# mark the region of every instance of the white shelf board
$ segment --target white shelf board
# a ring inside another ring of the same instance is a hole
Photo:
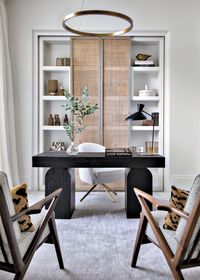
[[[43,71],[56,72],[69,72],[70,70],[70,66],[43,66],[42,69]]]
[[[45,125],[47,126],[43,126],[43,130],[47,130],[56,131],[64,130],[64,128],[61,124],[61,126],[51,126]]]
[[[133,126],[132,125],[131,130],[138,131],[152,131],[153,130],[153,126]],[[155,131],[159,131],[159,126],[155,126],[154,129]]]
[[[132,96],[132,100],[135,101],[159,101],[160,99],[160,97],[158,96],[148,96],[144,97],[138,96]]]
[[[137,66],[139,67],[135,66],[131,68],[134,70],[132,71],[137,72],[155,72],[159,71],[160,68],[157,66],[151,67],[145,66],[147,67]]]
[[[50,96],[44,95],[42,99],[46,101],[65,101],[66,100],[65,96]]]

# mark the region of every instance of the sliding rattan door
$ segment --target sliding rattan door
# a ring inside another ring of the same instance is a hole
[[[130,42],[128,38],[122,39],[105,39],[103,45],[103,142],[104,146],[112,148],[128,147],[128,123],[124,120],[127,116],[128,110],[129,82],[130,60]],[[124,190],[124,182],[115,183],[109,184],[113,189],[118,190]]]
[[[99,39],[91,38],[74,38],[72,41],[72,88],[74,96],[80,97],[81,92],[84,86],[88,87],[91,102],[98,103],[99,109],[92,118],[91,116],[85,121],[87,126],[84,132],[76,137],[76,143],[90,142],[99,143],[104,145],[107,147],[128,147],[128,129],[127,122],[124,121],[128,111],[129,72],[130,58],[130,43],[129,38]],[[89,189],[87,185],[80,183],[76,174],[76,189],[84,190]],[[124,186],[115,184],[115,189],[122,189]]]
[[[89,96],[91,103],[95,103],[99,104],[99,87],[100,83],[99,78],[99,55],[100,51],[99,44],[99,40],[95,39],[84,39],[73,39],[72,42],[73,61],[72,61],[73,93],[75,97],[80,97],[82,91],[85,86],[87,87],[89,92]],[[76,143],[91,142],[100,143],[99,118],[100,111],[98,109],[94,115],[90,116],[86,119],[84,123],[86,127],[83,133],[76,135]]]
[[[125,120],[126,116],[127,118],[128,108],[129,78],[130,60],[130,43],[129,39],[125,38],[126,39],[105,39],[103,45],[103,142],[104,146],[112,148],[128,147],[128,124]]]
[[[99,104],[99,92],[100,84],[99,73],[99,69],[100,49],[99,40],[95,39],[87,39],[77,38],[72,40],[72,87],[73,93],[75,97],[80,97],[82,91],[85,86],[88,87],[90,102]],[[100,143],[100,139],[99,120],[100,110],[97,110],[94,115],[90,116],[85,120],[84,124],[86,127],[83,133],[77,135],[75,140],[77,144],[85,142],[89,142]],[[81,182],[78,175],[78,170],[76,170],[76,190],[87,190],[90,186]]]

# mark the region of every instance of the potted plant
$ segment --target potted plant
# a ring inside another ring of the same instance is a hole
[[[98,104],[91,104],[89,101],[89,97],[88,88],[84,87],[82,91],[81,96],[80,98],[74,96],[68,92],[65,91],[65,95],[66,99],[64,107],[66,112],[70,112],[71,113],[71,117],[69,121],[63,124],[63,126],[67,134],[71,141],[71,143],[67,150],[67,154],[74,155],[78,154],[78,148],[76,144],[75,143],[75,138],[76,134],[81,133],[83,132],[85,127],[84,122],[85,118],[95,113],[95,112],[98,108]]]

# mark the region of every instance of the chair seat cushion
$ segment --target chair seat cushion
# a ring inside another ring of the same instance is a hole
[[[174,255],[176,252],[177,247],[179,244],[179,242],[176,235],[176,231],[174,231],[168,230],[163,228],[163,220],[166,215],[167,212],[165,211],[151,211],[152,214],[156,223],[160,229],[164,236],[170,248]],[[157,240],[150,225],[148,223],[146,231],[146,235],[148,236],[155,242],[159,245]],[[197,257],[199,250],[199,248],[197,248],[194,253],[193,256],[194,258]],[[189,249],[192,247],[188,248],[188,249],[184,259],[186,259],[188,255],[189,251]]]
[[[97,183],[101,184],[104,183],[109,183],[117,181],[124,181],[125,179],[125,168],[95,168],[93,169],[96,179],[97,179]]]
[[[18,240],[18,244],[20,252],[22,257],[24,256],[35,235],[35,234],[43,219],[47,212],[44,208],[40,214],[31,215],[32,222],[33,222],[35,227],[35,231],[33,232],[23,232],[22,231],[20,240]],[[48,225],[47,225],[41,237],[41,241],[42,240],[47,237],[50,232]],[[5,249],[8,255],[8,259],[12,264],[12,260],[8,245],[9,244],[4,244]],[[0,251],[0,261],[4,261],[4,259],[1,250]]]
[[[164,236],[169,243],[171,249],[173,253],[175,253],[177,245],[177,241],[175,237],[175,231],[168,230],[163,228],[163,221],[165,217],[167,212],[165,211],[153,211],[151,212],[153,216],[156,223],[162,232]],[[149,226],[149,222],[146,231],[146,233],[152,240],[158,244],[157,240],[150,225]]]

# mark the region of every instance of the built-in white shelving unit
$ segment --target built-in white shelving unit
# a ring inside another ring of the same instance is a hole
[[[68,66],[43,66],[42,69],[43,71],[52,72],[70,72],[70,67]]]
[[[132,86],[130,100],[130,114],[137,111],[137,106],[140,102],[145,105],[144,110],[150,114],[154,113],[159,113],[159,124],[155,126],[155,140],[158,144],[158,153],[163,154],[164,150],[163,145],[164,126],[163,117],[164,112],[163,108],[164,92],[163,80],[164,64],[164,41],[163,37],[139,37],[136,36],[131,38],[131,80]],[[130,126],[129,145],[131,146],[142,147],[144,152],[146,152],[146,142],[151,142],[152,138],[152,134],[153,126],[144,126],[140,120],[140,122],[136,121],[137,122],[130,121]],[[153,176],[153,182],[154,190],[162,190],[163,186],[163,169],[151,169]],[[135,66],[136,56],[138,53],[143,54],[147,54],[152,56],[147,60],[153,60],[154,66]],[[157,94],[154,96],[140,96],[139,91],[145,89],[145,85],[147,85],[149,89],[153,90]],[[152,119],[147,115],[146,115],[147,119]]]
[[[63,107],[65,100],[65,96],[56,95],[54,96],[49,95],[48,88],[48,80],[58,80],[58,88],[63,87],[69,92],[71,92],[71,66],[56,66],[56,58],[71,58],[71,44],[70,37],[64,36],[41,36],[39,39],[39,105],[39,152],[41,152],[49,150],[53,142],[64,142],[66,146],[70,142],[65,132],[63,127],[63,123],[64,117],[66,113]],[[60,126],[56,125],[48,125],[48,118],[51,113],[53,117],[57,114],[59,115],[61,124]],[[40,188],[44,183],[44,175],[46,171],[45,169],[39,169],[39,182]]]
[[[144,66],[146,67],[139,66],[135,66],[131,68],[134,70],[132,71],[137,72],[141,72],[139,73],[146,72],[155,72],[159,71],[160,68],[157,66],[152,67]]]
[[[38,152],[48,151],[53,142],[64,142],[66,147],[70,142],[63,128],[63,121],[66,112],[63,107],[65,100],[65,96],[50,96],[48,92],[48,80],[58,80],[58,88],[61,86],[71,93],[71,66],[56,66],[56,58],[61,57],[71,58],[71,41],[70,37],[63,35],[53,36],[39,36],[38,55],[37,59],[38,61],[38,114],[37,129],[39,137],[38,142]],[[151,114],[155,112],[159,113],[159,123],[155,128],[155,141],[158,142],[158,153],[164,155],[164,120],[164,42],[164,37],[160,36],[156,37],[150,36],[130,36],[131,46],[131,66],[130,70],[131,76],[129,104],[129,114],[137,111],[137,104],[141,103],[145,105],[144,110]],[[129,146],[143,147],[144,152],[146,152],[146,141],[151,142],[153,126],[146,126],[141,123],[131,121],[129,127]],[[149,59],[154,61],[155,66],[137,66],[133,65],[135,58],[138,53],[143,53],[153,55]],[[163,169],[151,169],[153,176],[153,182],[154,190],[162,190],[163,184]],[[50,114],[54,116],[59,113],[61,124],[60,126],[54,126],[48,125],[48,118]],[[156,96],[140,96],[139,91],[144,89],[146,84],[149,89],[155,89]],[[41,187],[44,183],[44,178],[45,170],[39,169],[39,184]],[[110,67],[109,70],[116,71],[116,67]],[[151,119],[148,115],[146,119]]]
[[[136,126],[132,126],[131,129],[135,131],[151,131],[152,133],[153,127],[151,126],[140,126],[134,125]],[[154,129],[155,131],[159,131],[160,130],[159,126],[155,126]]]
[[[46,125],[48,126],[43,126],[43,130],[56,131],[60,131],[64,130],[64,127],[62,126],[54,126]]]
[[[49,96],[45,95],[41,98],[45,101],[65,101],[65,96]]]
[[[158,96],[148,96],[144,97],[138,96],[132,96],[132,100],[135,101],[152,101],[153,102],[161,100],[160,99],[160,97]]]

